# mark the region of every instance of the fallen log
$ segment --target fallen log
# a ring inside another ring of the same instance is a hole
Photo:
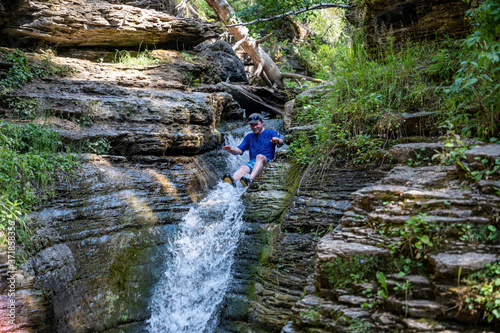
[[[235,100],[240,104],[241,108],[246,109],[246,116],[254,112],[259,112],[259,113],[263,111],[275,115],[283,115],[283,108],[278,106],[279,105],[275,103],[270,101],[264,101],[261,97],[254,93],[250,91],[251,87],[246,88],[241,85],[236,84],[232,84],[225,82],[219,83],[224,86],[226,92],[232,95]]]

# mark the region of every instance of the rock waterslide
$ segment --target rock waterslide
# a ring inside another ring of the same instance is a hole
[[[243,223],[242,216],[244,210],[240,196],[245,189],[241,186],[235,187],[221,182],[207,196],[207,197],[185,215],[180,226],[180,231],[169,248],[171,260],[168,260],[164,274],[156,288],[150,305],[151,313],[149,332],[154,333],[199,332],[214,332],[218,323],[216,314],[231,280],[231,267],[233,263],[234,253]],[[247,156],[231,156],[227,154],[227,159],[234,169],[246,160]],[[234,140],[226,143],[233,146],[239,144]]]
[[[157,284],[174,265],[188,263],[176,258],[175,246],[191,208],[205,196],[229,167],[216,148],[224,139],[216,129],[221,118],[241,117],[242,111],[229,95],[214,87],[188,87],[193,81],[211,70],[205,63],[189,61],[177,51],[159,49],[152,52],[159,65],[126,67],[113,64],[114,52],[76,48],[87,45],[137,48],[139,44],[189,45],[214,37],[215,25],[176,18],[148,9],[144,1],[133,2],[141,8],[95,1],[14,1],[0,6],[0,25],[7,44],[16,46],[35,41],[60,44],[59,56],[42,48],[34,57],[71,68],[69,75],[36,81],[8,97],[38,102],[34,121],[48,124],[60,133],[65,144],[80,144],[88,149],[106,148],[110,155],[85,154],[75,178],[63,181],[56,190],[60,196],[29,217],[36,232],[33,238],[35,254],[17,269],[17,325],[0,322],[4,332],[146,332],[163,313],[152,311],[151,304],[162,304],[166,309],[179,303],[156,299],[150,303]],[[458,274],[465,274],[499,259],[498,245],[451,237],[425,259],[431,273],[400,277],[385,266],[390,238],[382,237],[376,227],[382,224],[395,227],[421,212],[446,225],[469,225],[477,230],[498,222],[498,183],[482,180],[472,185],[463,182],[463,174],[455,167],[423,166],[412,169],[404,164],[417,151],[434,154],[442,144],[415,144],[396,147],[391,152],[401,165],[391,170],[328,170],[310,174],[290,163],[284,151],[249,188],[243,199],[246,209],[232,269],[233,279],[222,302],[218,331],[255,332],[408,331],[466,331],[473,328],[468,324],[485,321],[477,313],[454,307],[464,294],[456,285]],[[442,22],[456,22],[454,1],[439,1],[428,7],[429,1],[372,1],[375,14],[384,19],[384,11],[379,4],[389,5],[393,19],[410,7],[415,15],[406,16],[396,33],[404,32],[414,21],[420,23],[412,35],[430,31],[423,23],[428,22],[463,30],[461,26]],[[331,284],[334,279],[351,259],[360,256],[370,257],[385,274],[389,296],[381,299],[369,291],[380,288],[375,277],[365,283],[348,283],[340,289]],[[500,149],[496,144],[468,150],[468,166],[475,168],[475,158],[495,160]],[[215,330],[218,317],[201,310],[201,316],[184,311],[178,315],[178,324],[188,319],[203,319],[199,329]],[[414,129],[420,130],[429,114],[413,114]],[[9,300],[2,285],[0,312],[5,310]],[[308,127],[288,123],[289,136]],[[413,286],[408,294],[400,290],[404,284]],[[172,328],[164,322],[156,327],[167,330]],[[217,293],[214,304],[219,304],[222,293]],[[5,266],[0,266],[0,273],[5,276]],[[197,291],[191,300],[200,300]],[[13,108],[3,104],[3,112]],[[198,237],[196,224],[192,233]],[[373,310],[363,304],[374,304]]]

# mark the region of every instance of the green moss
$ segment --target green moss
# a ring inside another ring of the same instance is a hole
[[[145,258],[144,248],[136,245],[131,245],[131,246],[118,250],[110,266],[107,281],[112,292],[119,294],[128,294],[128,289],[131,278],[134,273],[131,268],[139,262],[142,262]]]
[[[390,271],[395,268],[394,264],[390,257],[367,255],[360,255],[362,254],[344,258],[339,257],[332,261],[321,264],[319,268],[319,279],[321,288],[342,289],[353,283],[362,283],[376,280],[376,273],[381,270],[386,271]]]

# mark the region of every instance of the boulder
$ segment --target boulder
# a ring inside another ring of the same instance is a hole
[[[229,82],[241,82],[248,83],[248,80],[243,63],[238,57],[229,44],[221,40],[219,40],[214,43],[207,43],[205,42],[195,47],[195,51],[198,51],[202,55],[213,61],[215,65],[215,74],[219,76],[222,81]]]

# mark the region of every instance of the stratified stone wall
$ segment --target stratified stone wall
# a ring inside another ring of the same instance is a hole
[[[314,272],[316,246],[322,235],[338,226],[341,218],[350,205],[350,193],[375,182],[386,173],[382,171],[328,170],[324,172],[304,173],[304,168],[290,163],[286,157],[286,152],[280,152],[277,159],[268,165],[265,170],[250,186],[244,196],[246,228],[245,233],[240,241],[239,249],[234,267],[235,275],[234,285],[227,297],[222,315],[223,327],[229,327],[243,332],[250,327],[267,332],[280,332],[291,318],[291,309],[304,294],[304,289],[311,283]]]
[[[105,1],[68,0],[43,0],[27,1],[21,0],[4,5],[0,5],[0,16],[9,19],[0,19],[1,43],[6,46],[17,47],[42,43],[64,47],[102,46],[107,47],[129,47],[138,48],[140,44],[150,46],[167,44],[182,49],[186,46],[193,46],[206,40],[218,36],[218,28],[215,24],[200,20],[177,18],[169,14],[152,9],[140,8],[126,4],[112,3]],[[142,8],[145,4],[138,3]]]
[[[446,37],[453,36],[459,37],[468,34],[469,29],[465,19],[465,11],[471,7],[464,1],[458,0],[366,0],[361,2],[348,13],[347,17],[350,22],[355,25],[363,24],[366,31],[370,33],[371,41],[375,44],[379,42],[377,38],[383,38],[389,35],[397,40],[397,42],[404,42],[409,39],[414,40],[433,39],[444,36]]]
[[[477,307],[471,310],[464,303],[465,295],[472,292],[472,287],[467,284],[467,275],[483,268],[488,263],[498,262],[500,258],[498,239],[492,238],[498,230],[498,217],[500,213],[500,184],[493,179],[499,179],[500,173],[490,175],[492,179],[483,179],[477,182],[464,178],[463,169],[458,166],[441,166],[432,165],[418,167],[396,166],[381,180],[374,185],[362,188],[353,193],[351,205],[341,220],[341,227],[321,238],[316,249],[314,287],[308,288],[307,294],[293,307],[294,317],[283,331],[291,333],[305,332],[312,329],[316,332],[349,331],[356,327],[372,331],[443,331],[450,330],[471,332],[475,330],[492,332],[499,322],[495,317],[490,324]],[[473,170],[481,170],[485,165],[477,160],[491,163],[500,158],[500,144],[475,147],[465,152],[466,160],[463,165]],[[407,226],[418,230],[409,230],[420,237],[427,235],[430,242],[421,237],[420,250],[414,245],[419,239],[408,240],[390,232],[395,229],[400,230],[407,220],[416,216],[427,222],[418,226]],[[393,252],[394,244],[406,240],[405,246],[411,246],[411,254],[401,260],[400,248]],[[413,266],[411,273],[401,274],[405,272],[405,265],[417,265],[422,264],[420,270]],[[375,273],[382,273],[387,287],[387,295],[384,288]],[[398,155],[406,148],[401,144],[396,150]],[[408,150],[413,150],[415,145],[409,143]],[[353,271],[351,267],[357,267],[359,271]]]
[[[65,57],[42,54],[27,54],[31,62],[49,58],[53,66],[63,66],[68,69],[66,76],[55,76],[33,82],[16,91],[11,91],[7,97],[17,101],[33,101],[39,107],[31,114],[33,122],[47,125],[60,134],[63,144],[89,151],[99,149],[101,154],[81,154],[82,163],[73,175],[65,175],[55,190],[59,196],[26,218],[33,233],[30,257],[18,268],[16,298],[16,325],[10,325],[5,314],[9,300],[6,282],[6,265],[0,265],[0,324],[2,332],[98,332],[118,330],[122,332],[147,332],[145,320],[149,318],[148,301],[168,259],[168,244],[178,231],[177,225],[185,214],[224,174],[223,151],[216,148],[223,142],[223,135],[215,128],[228,113],[233,117],[242,116],[242,111],[229,94],[217,92],[215,88],[209,93],[192,91],[184,84],[185,74],[197,75],[206,68],[205,64],[186,61],[177,51],[156,50],[153,55],[161,61],[158,65],[126,67],[110,62],[106,51],[71,50],[64,53]],[[13,106],[6,103],[3,110],[10,117]],[[0,262],[7,263],[6,253],[1,252]]]

